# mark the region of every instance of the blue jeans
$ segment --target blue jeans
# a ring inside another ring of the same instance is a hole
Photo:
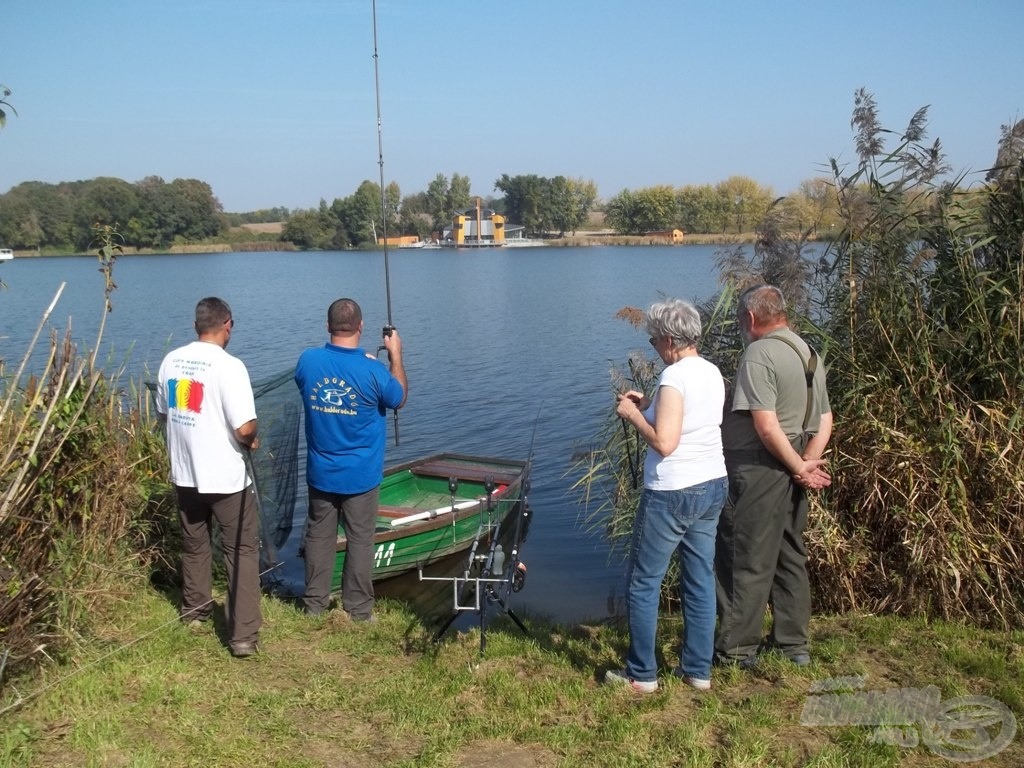
[[[681,565],[680,586],[684,622],[679,669],[683,675],[710,680],[716,613],[714,567],[716,533],[720,514],[726,498],[727,480],[723,477],[678,490],[668,491],[644,490],[636,514],[626,578],[630,643],[626,664],[626,675],[637,681],[652,681],[657,679],[656,632],[661,585],[673,553],[678,551]]]

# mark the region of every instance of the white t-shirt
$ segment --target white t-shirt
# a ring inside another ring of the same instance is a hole
[[[726,472],[722,446],[721,425],[725,393],[724,381],[717,367],[700,356],[688,356],[664,369],[659,379],[657,391],[644,415],[649,424],[654,425],[659,396],[663,387],[670,387],[679,391],[683,399],[682,431],[679,446],[665,458],[652,448],[648,448],[644,466],[644,487],[653,490],[677,490],[725,476]]]
[[[158,376],[157,411],[167,416],[167,441],[171,467],[171,482],[179,486],[196,488],[200,493],[233,493],[245,489],[249,484],[242,448],[234,436],[235,429],[256,418],[254,399],[249,376],[244,364],[215,343],[196,341],[167,353],[160,367]]]

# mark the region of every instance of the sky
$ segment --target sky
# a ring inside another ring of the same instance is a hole
[[[381,129],[378,133],[372,0],[4,0],[0,10],[0,83],[11,89],[7,125],[0,133],[0,194],[27,180],[54,183],[113,176],[133,183],[149,176],[205,180],[227,212],[311,208],[352,194],[363,180],[379,181],[382,156],[386,183],[397,181],[404,195],[424,190],[437,174],[469,176],[473,195],[489,196],[501,175],[568,176],[595,182],[601,199],[653,185],[716,184],[734,175],[747,176],[783,196],[808,178],[827,175],[830,157],[846,167],[856,161],[850,120],[854,93],[861,86],[875,95],[883,126],[901,132],[918,108],[929,106],[929,140],[939,139],[954,170],[977,183],[994,160],[1001,127],[1024,117],[1024,3],[1020,0],[531,0],[376,0]]]

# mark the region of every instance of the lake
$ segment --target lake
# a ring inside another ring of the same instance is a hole
[[[390,414],[387,464],[442,451],[525,458],[533,451],[532,487],[528,498],[534,515],[521,555],[529,570],[525,590],[513,596],[512,608],[520,615],[543,615],[565,623],[603,619],[622,612],[624,562],[612,559],[602,537],[586,531],[569,474],[575,452],[595,444],[614,403],[608,370],[636,348],[650,354],[646,333],[613,317],[624,305],[644,308],[663,295],[701,301],[716,292],[715,246],[651,246],[645,247],[527,248],[484,250],[395,250],[388,257],[392,320],[402,336],[410,387],[408,404],[399,413],[400,445],[395,447]],[[333,300],[346,295],[361,303],[366,326],[365,347],[373,353],[388,315],[384,255],[380,252],[319,252],[315,253],[235,253],[120,257],[114,267],[115,290],[99,352],[109,371],[123,367],[130,377],[153,376],[165,351],[192,340],[195,301],[216,294],[232,304],[235,323],[229,350],[245,362],[254,380],[289,369],[305,347],[326,343],[326,309]],[[60,283],[67,283],[47,326],[62,331],[69,323],[80,348],[93,348],[103,311],[103,278],[94,257],[16,259],[0,265],[0,357],[13,373]]]

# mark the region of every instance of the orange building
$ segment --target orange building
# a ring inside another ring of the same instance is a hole
[[[676,244],[682,243],[684,238],[684,232],[677,228],[668,230],[652,231],[645,233],[645,236],[653,238],[662,239],[669,243]]]

